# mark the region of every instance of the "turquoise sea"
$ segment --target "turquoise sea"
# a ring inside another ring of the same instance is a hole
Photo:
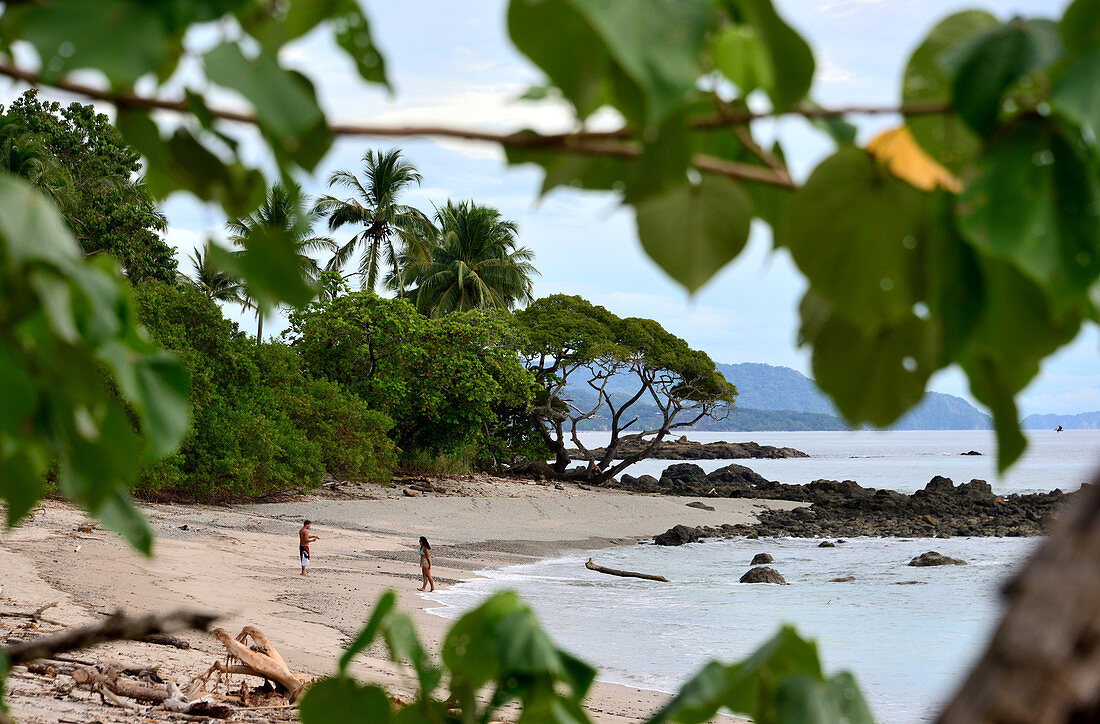
[[[454,618],[497,589],[517,589],[539,614],[559,644],[600,666],[602,680],[671,692],[710,658],[733,662],[754,650],[784,622],[817,639],[827,670],[850,669],[861,683],[879,722],[928,722],[981,650],[1000,613],[999,588],[1041,540],[976,538],[926,539],[855,538],[830,549],[817,547],[818,540],[782,539],[711,541],[674,548],[643,545],[579,552],[532,564],[485,571],[482,576],[427,597],[445,605],[434,612]],[[814,456],[808,459],[739,461],[771,479],[800,483],[820,478],[843,479],[910,492],[938,473],[962,482],[975,477],[987,479],[1001,492],[1078,488],[1100,464],[1100,432],[1028,433],[1032,443],[1027,457],[1002,480],[995,476],[991,432],[692,433],[694,439],[754,440],[761,443],[797,447]],[[736,582],[757,552],[770,552],[789,586],[747,585]],[[605,566],[667,575],[671,584],[608,577],[583,568],[589,555]],[[909,559],[929,549],[966,560],[970,565],[933,568],[907,567]],[[648,461],[632,474],[659,473],[668,462]],[[731,461],[703,461],[704,469],[715,469]],[[828,583],[829,579],[852,575],[852,583]],[[983,456],[959,456],[972,448]],[[595,445],[600,433],[588,434]]]

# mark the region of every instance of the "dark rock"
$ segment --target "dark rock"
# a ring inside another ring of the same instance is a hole
[[[698,465],[691,463],[680,463],[669,466],[662,472],[661,477],[662,481],[667,478],[674,483],[701,483],[707,480],[707,476],[703,469]]]
[[[836,583],[840,583],[853,582],[856,580],[854,576],[843,576],[845,577],[840,577],[828,580],[829,582]]]
[[[715,511],[715,508],[704,503],[698,501],[694,501],[685,505],[688,505],[686,506],[707,511]]]
[[[790,513],[796,519],[804,521],[812,521],[816,519],[816,513],[808,507],[799,507],[791,510]]]
[[[936,476],[924,487],[923,492],[931,495],[940,494],[951,494],[955,491],[953,483],[950,479],[940,476]]]
[[[899,582],[895,582],[895,585],[921,585],[925,582],[917,581],[903,581]]]
[[[732,486],[747,487],[761,485],[766,485],[768,481],[750,468],[736,464],[731,464],[705,475],[706,482],[714,486]]]
[[[698,530],[682,525],[676,525],[664,533],[654,537],[654,541],[657,545],[668,546],[676,546],[698,541],[702,536]]]
[[[758,566],[751,569],[742,576],[739,580],[740,583],[762,583],[783,584],[787,583],[781,574],[773,568],[765,566]]]
[[[910,566],[929,566],[952,565],[966,565],[966,561],[945,556],[935,551],[928,551],[912,559],[908,564]]]
[[[978,500],[991,500],[995,497],[990,484],[984,480],[974,479],[968,483],[960,484],[956,489],[956,494],[962,497]]]
[[[773,558],[770,554],[766,553],[757,553],[753,558],[750,565],[755,566],[774,562]]]
[[[686,460],[763,459],[802,458],[808,457],[807,453],[791,448],[783,448],[761,445],[754,442],[731,443],[723,441],[704,443],[688,440],[685,435],[674,440],[665,440],[647,455],[651,458],[670,460]],[[628,455],[643,454],[653,438],[644,439],[637,435],[629,435],[621,438],[613,459],[622,459]],[[591,451],[595,458],[602,458],[606,452],[606,448],[598,448]],[[578,450],[569,450],[568,453],[575,459],[583,457]]]
[[[961,455],[966,456],[980,456],[983,454],[982,453],[974,450],[970,450],[970,451],[962,453],[961,454]]]
[[[818,547],[821,548],[832,548],[836,547],[834,543],[830,541],[822,541]]]

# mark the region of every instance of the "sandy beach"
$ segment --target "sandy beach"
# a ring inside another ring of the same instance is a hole
[[[118,537],[97,527],[86,533],[77,529],[90,521],[80,511],[60,502],[46,501],[23,526],[0,537],[0,609],[30,611],[57,600],[46,616],[64,626],[86,623],[112,611],[157,612],[183,607],[219,613],[219,625],[233,633],[247,625],[258,626],[277,645],[293,671],[321,676],[332,672],[341,649],[360,628],[378,597],[389,588],[398,590],[400,606],[413,614],[420,635],[434,652],[450,622],[428,611],[434,604],[420,598],[416,540],[422,534],[432,541],[435,580],[446,588],[486,568],[531,561],[566,550],[599,548],[645,540],[675,524],[716,525],[751,521],[759,509],[795,507],[795,502],[708,498],[715,511],[686,507],[691,499],[588,490],[574,485],[560,486],[472,477],[442,483],[447,492],[405,495],[401,487],[351,486],[282,502],[221,506],[163,504],[142,506],[157,533],[154,559],[146,559],[130,550]],[[134,714],[100,704],[91,692],[67,689],[64,675],[53,678],[16,671],[9,682],[9,700],[17,720],[26,722],[131,721]],[[225,652],[207,634],[187,633],[190,651],[139,643],[106,643],[82,657],[161,665],[166,676],[186,678],[202,671]],[[598,722],[636,721],[652,713],[666,697],[660,693],[599,683],[589,698],[589,707]],[[408,673],[385,661],[378,648],[360,656],[352,670],[360,679],[388,684],[392,691],[409,694],[414,688]],[[314,520],[314,563],[307,578],[299,575],[296,532],[303,518]],[[0,618],[0,633],[6,638],[33,635],[20,619]],[[59,628],[43,623],[40,633]]]

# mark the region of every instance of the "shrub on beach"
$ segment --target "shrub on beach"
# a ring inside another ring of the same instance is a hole
[[[137,287],[139,317],[155,340],[178,354],[191,376],[192,427],[178,453],[147,469],[139,480],[138,491],[208,499],[261,495],[282,490],[311,489],[319,485],[326,472],[338,478],[388,482],[394,461],[394,447],[385,434],[393,422],[332,382],[305,377],[293,351],[278,343],[257,344],[224,318],[216,304],[194,289],[163,283],[147,283]]]

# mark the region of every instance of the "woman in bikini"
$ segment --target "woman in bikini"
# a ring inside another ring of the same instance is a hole
[[[423,579],[423,585],[416,590],[423,591],[428,590],[428,592],[434,591],[434,581],[431,571],[431,562],[430,553],[431,547],[425,537],[421,536],[419,540],[420,550],[419,548],[420,563]],[[430,589],[427,588],[430,584]]]

